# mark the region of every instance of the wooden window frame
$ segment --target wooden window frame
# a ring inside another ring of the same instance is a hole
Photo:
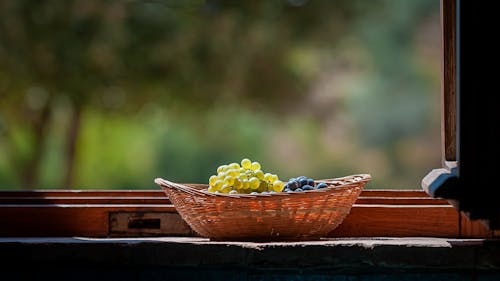
[[[495,69],[490,69],[492,52],[496,51],[488,41],[480,42],[493,32],[495,18],[482,4],[463,0],[441,0],[442,44],[442,119],[443,167],[432,171],[423,179],[422,186],[427,193],[434,197],[448,199],[457,210],[472,220],[481,220],[488,228],[500,233],[500,202],[494,177],[498,172],[497,163],[500,156],[500,147],[494,133],[500,130],[497,118],[498,107],[495,98],[497,74]]]
[[[164,193],[160,190],[134,191],[114,191],[37,190],[33,191],[0,191],[0,237],[41,237],[82,236],[96,237],[189,236],[196,235],[184,222]],[[488,230],[479,222],[470,220],[459,212],[446,200],[432,198],[423,191],[413,190],[367,190],[362,193],[344,222],[328,236],[332,237],[367,237],[382,236],[386,237],[421,236],[465,238],[484,238],[491,237],[496,233]],[[443,164],[448,165],[456,160],[456,87],[455,10],[455,0],[441,0],[442,44],[442,121]]]
[[[162,190],[132,191],[87,191],[57,190],[41,191],[8,191],[0,193],[0,237],[56,237],[73,236],[106,237],[176,236],[191,236],[196,235],[184,222]],[[331,237],[388,237],[421,236],[467,238],[479,238],[492,237],[493,233],[477,222],[472,222],[458,212],[446,200],[430,198],[424,191],[414,190],[367,190],[362,192],[349,214],[341,225],[328,235]],[[153,228],[129,227],[131,220],[153,219],[159,221],[159,227]]]

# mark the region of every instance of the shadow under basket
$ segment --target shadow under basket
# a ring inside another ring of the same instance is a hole
[[[371,176],[367,174],[359,174],[339,178],[315,181],[316,184],[323,182],[329,187],[315,190],[296,192],[284,192],[269,194],[229,194],[211,193],[206,190],[208,186],[200,184],[183,184],[175,183],[159,178],[155,179],[155,183],[162,188],[183,219],[188,223],[190,227],[200,235],[212,240],[221,241],[237,240],[242,241],[284,241],[317,240],[326,235],[340,225],[349,212],[367,182],[371,180]]]

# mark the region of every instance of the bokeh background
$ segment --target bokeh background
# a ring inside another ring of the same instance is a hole
[[[240,161],[244,156],[261,163],[264,171],[276,173],[283,179],[300,175],[318,178],[328,178],[357,173],[371,173],[374,179],[367,188],[419,189],[421,179],[431,168],[440,166],[440,25],[438,0],[291,0],[234,1],[162,0],[139,1],[73,0],[69,1],[1,0],[0,5],[0,189],[65,188],[92,189],[157,189],[152,180],[157,176],[180,182],[205,182],[220,164]]]

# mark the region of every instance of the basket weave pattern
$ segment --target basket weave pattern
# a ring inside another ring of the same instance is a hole
[[[363,174],[328,180],[320,180],[315,183],[323,182],[327,183],[329,187],[317,190],[288,193],[260,194],[255,195],[245,194],[214,194],[206,191],[207,185],[190,185],[174,183],[163,179],[155,179],[156,183],[161,186],[182,217],[199,235],[216,240],[248,240],[252,241],[273,240],[296,240],[317,239],[323,237],[338,226],[347,215],[366,183],[372,178],[368,175]]]

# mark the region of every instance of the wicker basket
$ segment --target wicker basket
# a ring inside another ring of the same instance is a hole
[[[260,194],[255,195],[245,194],[216,194],[206,191],[207,185],[195,184],[178,184],[159,178],[154,181],[161,186],[184,220],[201,236],[216,240],[266,241],[289,240],[309,240],[318,239],[325,236],[339,225],[347,215],[366,183],[371,180],[370,175],[362,174],[327,180],[320,180],[315,183],[324,182],[328,184],[326,188],[308,191],[286,193]]]

